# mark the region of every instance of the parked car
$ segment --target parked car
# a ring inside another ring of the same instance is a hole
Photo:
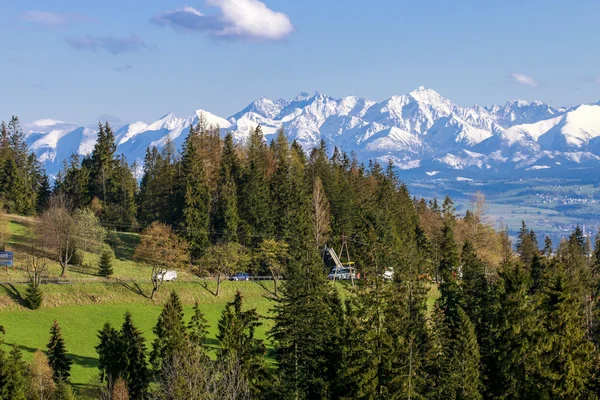
[[[234,275],[229,277],[229,280],[232,281],[249,281],[249,274],[244,272],[239,272]]]
[[[347,280],[356,279],[356,276],[355,269],[351,267],[344,267],[340,268],[336,267],[331,270],[331,271],[328,276],[328,279],[331,280],[335,279],[336,280]]]
[[[394,274],[394,269],[392,268],[387,268],[382,275],[382,277],[386,280],[393,280]]]
[[[165,281],[169,281],[173,282],[176,281],[177,277],[177,272],[172,270],[161,270],[153,276],[153,280],[155,281],[159,280],[165,282]]]

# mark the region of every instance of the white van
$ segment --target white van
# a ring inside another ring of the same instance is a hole
[[[168,281],[176,281],[177,276],[177,272],[172,270],[162,270],[153,276],[153,280],[156,281],[158,280],[163,282]]]

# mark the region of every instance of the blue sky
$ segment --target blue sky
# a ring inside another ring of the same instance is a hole
[[[600,5],[599,1],[509,0],[374,0],[369,2],[349,0],[192,0],[185,2],[166,0],[122,1],[29,0],[0,2],[0,100],[1,120],[16,114],[24,121],[51,118],[91,125],[101,117],[130,122],[140,120],[150,122],[171,111],[185,117],[200,107],[226,118],[260,96],[291,98],[302,91],[319,92],[338,97],[353,94],[379,101],[396,94],[404,94],[421,85],[432,88],[460,105],[503,103],[510,99],[541,100],[557,106],[600,101],[600,36],[597,32]]]

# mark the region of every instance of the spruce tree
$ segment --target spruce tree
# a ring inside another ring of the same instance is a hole
[[[101,382],[106,382],[109,386],[110,391],[113,384],[114,385],[118,378],[122,376],[127,367],[127,359],[125,355],[125,350],[121,335],[118,331],[113,328],[111,324],[107,322],[98,333],[99,344],[95,348],[98,355],[99,363],[98,368],[100,371],[100,378]]]
[[[150,362],[157,372],[161,371],[163,363],[171,360],[173,356],[180,354],[185,348],[187,344],[187,334],[185,325],[183,319],[183,310],[181,302],[176,292],[172,291],[158,318],[158,320],[153,330],[156,337],[152,345],[152,350],[150,356]]]
[[[276,161],[276,169],[271,179],[271,195],[275,206],[274,215],[274,233],[277,238],[282,239],[291,236],[292,211],[294,207],[292,190],[293,190],[290,172],[290,166],[291,158],[288,138],[282,128],[278,130],[275,141],[273,143],[273,149]]]
[[[445,221],[442,230],[442,239],[440,251],[440,260],[439,269],[442,282],[449,282],[455,279],[458,271],[459,263],[459,258],[457,246],[454,235],[452,219]]]
[[[150,379],[150,376],[146,360],[146,348],[145,341],[140,330],[134,325],[131,314],[128,311],[125,315],[125,319],[120,332],[120,340],[123,347],[123,351],[126,361],[126,365],[121,377],[126,381],[129,394],[131,400],[142,400],[146,398],[147,391]]]
[[[521,228],[517,237],[516,249],[519,256],[524,265],[528,268],[530,267],[534,256],[539,254],[539,250],[538,245],[537,238],[534,231],[528,229],[526,224],[523,219]]]
[[[594,361],[594,346],[588,338],[582,311],[581,300],[577,294],[577,289],[573,289],[563,266],[556,265],[545,290],[541,307],[544,312],[545,319],[544,328],[546,334],[544,339],[546,348],[543,358],[548,370],[549,381],[545,385],[550,391],[553,398],[578,398],[584,395],[590,378]]]
[[[109,277],[113,274],[112,257],[113,259],[112,252],[106,249],[102,254],[99,261],[98,268],[98,275],[105,277]]]
[[[96,143],[93,149],[89,160],[90,170],[90,188],[89,190],[91,197],[98,197],[101,201],[106,202],[108,195],[108,182],[114,169],[114,156],[116,151],[116,147],[114,134],[107,121],[104,126],[99,122],[99,129]]]
[[[72,361],[67,355],[67,351],[61,329],[57,321],[55,319],[50,331],[51,336],[50,341],[47,346],[48,350],[47,354],[48,356],[48,360],[53,372],[53,380],[57,383],[61,381],[68,382],[70,377],[70,373]]]
[[[251,133],[248,140],[247,149],[247,167],[241,182],[240,198],[237,204],[241,205],[240,212],[249,230],[248,237],[252,238],[251,244],[256,247],[260,242],[260,238],[270,237],[273,232],[273,215],[270,208],[271,200],[271,193],[269,188],[268,175],[268,170],[269,150],[265,142],[261,127],[257,126]]]
[[[182,161],[183,185],[185,186],[178,190],[183,191],[182,195],[183,211],[183,225],[186,230],[187,241],[188,241],[193,258],[199,258],[209,243],[210,213],[210,205],[211,199],[208,182],[208,177],[204,165],[204,161],[201,157],[200,143],[201,139],[199,130],[200,128],[195,129],[191,127],[190,132],[184,144]]]
[[[24,299],[26,304],[28,308],[32,310],[36,310],[40,308],[43,298],[43,294],[39,286],[39,283],[34,280],[35,279],[30,279],[27,285],[25,292]]]
[[[259,316],[255,309],[242,311],[243,301],[241,293],[238,289],[233,301],[228,303],[223,311],[218,324],[219,332],[217,336],[220,342],[219,360],[225,364],[235,363],[239,364],[241,374],[247,379],[255,395],[259,395],[264,385],[267,371],[264,360],[265,348],[263,341],[255,338],[256,327],[260,327]]]
[[[199,303],[196,301],[193,308],[193,314],[188,325],[188,335],[190,343],[198,350],[202,352],[205,352],[206,339],[208,335],[208,328],[209,326],[204,314],[199,307]]]
[[[335,365],[331,360],[338,357],[333,343],[338,342],[337,334],[341,329],[333,311],[329,305],[333,303],[327,299],[331,295],[331,286],[327,284],[321,261],[316,255],[306,248],[304,257],[297,260],[292,260],[288,265],[286,285],[282,289],[280,298],[275,307],[275,323],[270,333],[274,343],[283,392],[296,398],[324,398],[331,392],[333,380],[327,378],[337,376],[340,364]]]
[[[49,179],[46,173],[43,173],[39,185],[37,192],[37,196],[36,211],[39,215],[45,210],[48,205],[49,200],[52,192]]]
[[[475,400],[482,398],[481,392],[480,367],[480,358],[479,347],[476,336],[474,326],[462,308],[458,308],[458,314],[459,320],[455,338],[452,340],[450,349],[452,366],[450,370],[454,388],[455,398]]]
[[[499,323],[497,337],[498,364],[500,379],[495,385],[496,395],[502,398],[545,398],[548,394],[544,383],[545,367],[541,360],[544,349],[543,327],[540,323],[541,317],[536,296],[530,296],[530,276],[520,264],[506,264],[503,271],[500,275],[503,285],[501,296],[501,319]]]
[[[218,239],[225,239],[229,241],[237,241],[237,233],[239,224],[238,205],[238,185],[240,178],[241,170],[240,161],[237,155],[232,134],[228,133],[224,140],[217,187],[216,204],[213,211],[212,224],[218,236],[214,241]]]
[[[5,399],[26,400],[27,378],[27,366],[23,360],[22,357],[21,351],[17,345],[13,345],[9,353],[7,355],[4,350],[0,348],[0,398]],[[0,344],[4,344],[2,339],[0,340]]]

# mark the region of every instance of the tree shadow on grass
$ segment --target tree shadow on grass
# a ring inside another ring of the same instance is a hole
[[[204,281],[199,282],[199,285],[208,292],[212,295],[216,297],[217,297],[216,291],[214,292],[208,288],[208,284],[206,280],[202,280]]]
[[[70,385],[74,388],[75,393],[78,397],[77,398],[89,399],[93,399],[100,398],[99,394],[101,391],[97,385],[91,384],[73,383]]]
[[[140,239],[139,236],[131,233],[127,233],[111,232],[108,236],[107,241],[113,250],[116,258],[122,261],[129,261],[132,259],[135,248],[139,242]]]
[[[72,363],[85,368],[98,368],[98,359],[92,357],[82,356],[76,354],[68,353],[67,357],[74,362]],[[41,350],[45,352],[46,348],[42,349],[36,348],[16,344],[23,352],[34,353],[38,350]]]
[[[13,284],[9,283],[4,283],[6,284],[0,284],[0,287],[2,287],[11,299],[21,306],[26,307],[27,305],[26,300],[24,299],[20,293]]]
[[[98,387],[92,383],[83,384],[85,383],[73,383],[72,385],[77,395],[83,398],[98,398]],[[77,365],[87,369],[97,369],[99,363],[98,359],[92,357],[82,356],[76,354],[68,353],[67,357],[72,360],[74,365]],[[40,350],[46,353],[46,349],[41,349],[20,345],[16,346],[23,352],[34,353],[39,350]]]
[[[142,289],[137,282],[133,282],[117,281],[120,285],[136,294],[141,296],[147,299],[151,299],[150,298]]]
[[[270,299],[278,298],[278,296],[276,296],[274,290],[270,290],[263,282],[265,281],[258,280],[254,280],[253,282],[258,285],[266,291],[269,295],[262,295],[263,298]]]

